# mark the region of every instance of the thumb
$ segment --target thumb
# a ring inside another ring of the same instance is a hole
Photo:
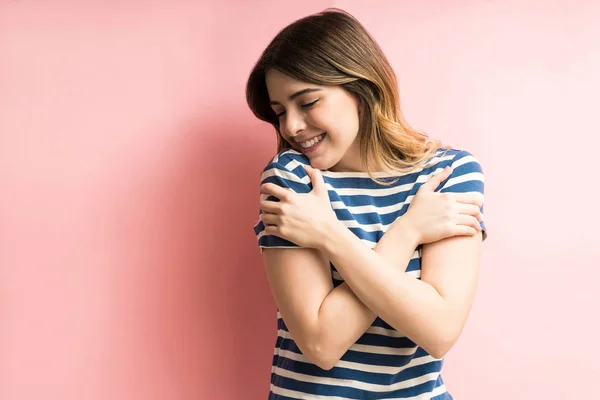
[[[440,172],[433,175],[428,181],[424,183],[421,187],[433,192],[442,182],[450,176],[452,169],[449,165]]]
[[[313,190],[317,194],[322,194],[323,192],[327,193],[326,186],[320,170],[316,169],[309,165],[303,165],[312,182]]]

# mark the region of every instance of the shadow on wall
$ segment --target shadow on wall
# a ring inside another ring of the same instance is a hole
[[[113,231],[136,236],[134,248],[123,242],[119,260],[127,259],[128,271],[119,271],[114,283],[120,293],[128,293],[129,304],[114,304],[113,308],[120,317],[122,335],[116,342],[119,349],[118,374],[121,390],[136,397],[152,395],[144,398],[215,399],[265,398],[269,387],[272,351],[276,335],[276,312],[252,228],[258,217],[260,174],[272,152],[253,148],[252,140],[243,140],[243,133],[250,129],[241,122],[203,121],[197,126],[182,127],[159,162],[147,169],[147,182],[136,182],[148,199],[134,207],[119,207]],[[140,232],[131,232],[131,226],[137,226]]]

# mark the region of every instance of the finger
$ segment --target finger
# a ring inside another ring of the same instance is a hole
[[[273,183],[269,183],[261,184],[260,191],[261,194],[266,194],[271,195],[277,198],[282,201],[288,200],[291,192],[289,189],[283,188]]]
[[[280,236],[278,226],[274,225],[265,225],[265,228],[264,232],[269,235]]]
[[[446,194],[451,198],[455,200],[460,203],[476,205],[480,208],[483,207],[483,195],[478,192],[473,192],[459,193],[447,192]]]
[[[448,178],[451,172],[451,168],[448,166],[440,172],[436,173],[430,177],[428,181],[423,184],[419,190],[422,188],[426,188],[424,190],[434,191],[444,180]]]
[[[260,208],[263,212],[275,214],[279,214],[281,205],[277,202],[268,200],[261,200],[260,203]]]
[[[457,225],[453,228],[453,232],[452,236],[471,236],[476,235],[479,231],[475,229],[471,226],[463,225]]]
[[[469,215],[475,217],[479,222],[483,222],[483,218],[480,209],[477,205],[469,204],[458,203],[458,211],[460,214]]]
[[[470,227],[478,231],[478,233],[482,229],[479,222],[475,217],[467,215],[459,215],[457,219],[457,224]]]
[[[313,190],[317,194],[322,194],[327,192],[326,186],[320,170],[316,169],[309,165],[303,165],[312,182]]]
[[[279,221],[278,216],[275,214],[268,214],[262,213],[261,216],[261,221],[262,219],[264,225],[267,226],[277,226]]]

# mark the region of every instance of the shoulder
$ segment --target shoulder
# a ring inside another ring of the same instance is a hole
[[[439,149],[435,156],[430,159],[431,163],[428,165],[428,169],[435,171],[450,166],[452,171],[448,179],[442,183],[440,191],[456,191],[460,192],[475,191],[483,193],[484,189],[484,176],[482,167],[478,159],[470,152],[466,150],[452,149]]]
[[[261,184],[271,182],[291,189],[297,192],[302,193],[306,192],[310,190],[310,179],[303,166],[310,164],[308,158],[301,153],[291,149],[287,149],[280,152],[271,159],[264,168],[261,175]]]
[[[291,149],[285,149],[280,152],[271,159],[266,166],[264,170],[265,171],[272,168],[282,169],[289,172],[296,173],[299,171],[304,172],[302,165],[310,165],[309,161],[307,157],[301,153],[295,150]]]
[[[450,165],[453,169],[470,164],[468,168],[472,168],[481,170],[481,166],[479,160],[470,152],[466,150],[454,149],[438,149],[437,153],[426,162],[426,167],[444,168]]]

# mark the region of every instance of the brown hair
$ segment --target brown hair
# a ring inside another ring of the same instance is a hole
[[[270,69],[275,69],[299,81],[320,85],[339,85],[360,100],[360,134],[361,157],[371,179],[383,184],[388,184],[392,181],[380,181],[373,176],[369,168],[372,164],[382,171],[392,173],[403,173],[410,172],[422,166],[436,153],[438,145],[427,146],[428,135],[410,127],[401,112],[397,81],[394,71],[379,46],[357,19],[345,11],[337,9],[329,9],[297,20],[280,31],[263,52],[250,74],[246,89],[247,103],[256,117],[273,125],[278,137],[278,152],[292,147],[281,135],[278,118],[270,106],[265,77],[266,72]]]

